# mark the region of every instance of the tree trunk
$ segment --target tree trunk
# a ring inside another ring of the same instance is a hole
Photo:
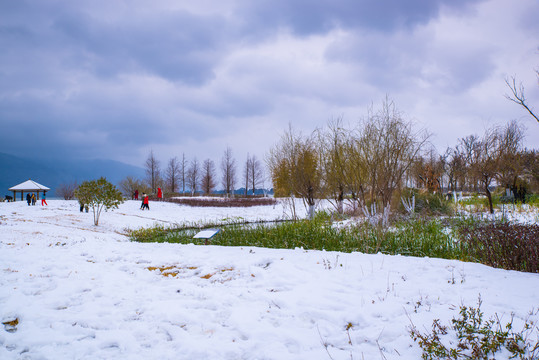
[[[310,205],[309,203],[308,212],[308,216],[309,220],[312,220],[314,217],[315,209],[315,205]]]
[[[342,189],[339,193],[337,201],[337,209],[338,213],[342,215],[344,211],[343,208],[344,197],[344,193]]]
[[[491,193],[489,189],[488,190],[488,185],[485,186],[485,191],[488,199],[489,205],[489,210],[492,215],[494,212],[493,206]]]

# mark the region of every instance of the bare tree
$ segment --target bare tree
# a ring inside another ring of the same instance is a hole
[[[525,95],[524,91],[524,87],[521,82],[517,87],[515,76],[512,76],[510,81],[506,77],[505,82],[511,91],[511,95],[504,95],[507,99],[521,106],[534,118],[539,122],[539,118],[528,105]],[[536,70],[537,77],[539,83],[539,70]]]
[[[464,162],[464,177],[463,190],[467,185],[468,190],[478,191],[478,182],[479,184],[478,174],[475,170],[479,164],[481,148],[481,141],[477,135],[470,135],[460,139],[456,149],[457,152]]]
[[[349,172],[348,169],[351,164],[351,158],[347,155],[351,154],[347,150],[349,131],[343,129],[342,118],[328,122],[327,131],[317,130],[318,141],[320,150],[320,156],[322,168],[323,184],[324,192],[327,197],[334,200],[337,211],[342,214],[344,210],[343,206],[345,193],[350,189],[348,182],[350,180],[348,176]]]
[[[246,162],[244,168],[243,176],[244,186],[244,195],[247,196],[250,182],[250,172],[251,162],[252,160],[248,153],[247,156]]]
[[[360,129],[361,133],[358,145],[361,157],[364,157],[368,172],[367,186],[369,187],[369,201],[379,203],[384,209],[390,206],[394,191],[401,188],[404,176],[428,140],[429,135],[425,130],[414,131],[411,122],[404,120],[392,101],[386,97],[380,110],[375,113],[371,112],[366,122]]]
[[[146,193],[150,191],[149,187],[145,183],[144,181],[135,178],[131,176],[128,176],[119,182],[119,187],[123,194],[127,197],[132,197],[135,191],[137,190],[141,193]]]
[[[172,193],[174,193],[177,191],[178,183],[180,179],[180,173],[181,167],[177,157],[174,157],[169,160],[168,165],[166,171],[166,182],[168,190]]]
[[[263,181],[264,174],[264,170],[262,165],[260,161],[257,159],[255,155],[252,155],[250,164],[249,165],[249,175],[251,187],[253,195],[255,195],[255,193],[256,189],[260,186]]]
[[[231,148],[227,147],[225,151],[221,160],[221,165],[222,177],[221,182],[227,196],[233,195],[236,179],[236,161],[233,157]]]
[[[498,184],[516,191],[518,178],[525,173],[525,157],[522,148],[522,141],[524,137],[524,129],[515,121],[511,121],[504,127],[494,127],[486,130],[481,138],[476,135],[471,135],[460,139],[456,149],[452,151],[451,159],[448,163],[449,170],[455,179],[464,178],[459,181],[462,189],[467,184],[469,189],[485,194],[488,200],[490,213],[494,212],[490,188],[496,178]]]
[[[321,174],[318,149],[315,142],[312,137],[303,137],[301,134],[297,133],[289,125],[289,130],[282,136],[280,142],[273,147],[270,151],[268,161],[276,196],[298,196],[302,198],[308,210],[309,218],[313,219],[316,199],[321,196]]]
[[[155,157],[151,149],[145,164],[146,171],[148,183],[151,189],[151,191],[155,193],[159,183],[160,179],[160,163]]]
[[[368,162],[364,154],[363,148],[365,145],[366,139],[362,136],[359,130],[356,137],[354,133],[350,134],[345,145],[345,157],[348,161],[347,165],[344,169],[346,182],[349,188],[353,210],[355,212],[365,200],[367,189],[367,182],[369,171]]]
[[[492,182],[496,176],[498,168],[499,150],[500,140],[499,135],[496,130],[491,129],[486,131],[484,135],[478,143],[477,152],[477,162],[471,170],[476,173],[489,202],[489,210],[492,215],[494,212],[492,200],[492,195],[489,188],[490,188]]]
[[[189,167],[187,171],[187,177],[186,182],[191,191],[191,195],[194,196],[197,191],[200,175],[199,163],[198,163],[196,156],[190,163]]]
[[[524,137],[524,128],[518,124],[514,119],[499,131],[499,141],[498,168],[497,177],[498,183],[505,185],[506,188],[509,188],[515,191],[518,178],[523,172],[524,168],[522,152],[522,144]]]
[[[417,187],[421,187],[432,193],[435,193],[443,190],[443,177],[445,170],[446,158],[446,154],[440,156],[433,146],[427,153],[426,156],[419,156],[415,159],[411,169]]]
[[[535,192],[539,192],[539,150],[526,150],[522,152],[523,174],[523,179],[529,183],[531,190]]]
[[[70,200],[74,199],[75,193],[76,188],[77,189],[78,185],[76,181],[72,181],[74,182],[67,183],[63,183],[58,185],[55,191],[56,194],[66,200]]]
[[[203,163],[202,169],[201,188],[205,195],[210,195],[215,187],[215,165],[213,161],[209,159],[205,159]]]
[[[182,194],[185,194],[186,180],[187,166],[187,162],[186,158],[185,153],[182,153],[182,158],[180,162],[180,167],[179,171],[180,173],[180,177],[182,189]]]
[[[446,170],[446,174],[448,178],[448,182],[449,190],[453,192],[458,191],[459,187],[462,191],[463,184],[465,183],[466,170],[465,167],[465,163],[463,155],[455,149],[449,147],[446,151],[445,155],[447,163]]]

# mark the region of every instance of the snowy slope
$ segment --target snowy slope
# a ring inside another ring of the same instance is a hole
[[[406,332],[411,320],[419,328],[429,329],[433,319],[438,318],[447,323],[457,312],[460,304],[475,306],[480,295],[486,317],[496,314],[507,320],[513,312],[518,323],[539,306],[539,275],[494,269],[482,265],[435,259],[397,256],[334,253],[321,251],[285,250],[168,244],[144,244],[128,242],[124,229],[189,221],[208,221],[239,217],[246,219],[276,219],[284,216],[282,206],[239,209],[215,208],[192,208],[166,203],[150,203],[151,211],[141,212],[139,201],[128,201],[117,210],[104,213],[98,227],[93,226],[91,214],[79,213],[77,201],[49,200],[49,206],[28,207],[25,202],[0,203],[0,317],[3,323],[18,320],[15,331],[8,326],[0,327],[0,359],[408,359],[419,359],[422,353]]]

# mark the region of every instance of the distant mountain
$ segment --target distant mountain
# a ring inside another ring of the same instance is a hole
[[[78,161],[72,160],[56,160],[38,161],[31,159],[23,158],[4,153],[0,153],[0,198],[8,194],[13,195],[7,190],[11,187],[30,179],[31,179],[52,189],[49,197],[55,196],[54,191],[59,184],[76,181],[80,183],[86,180],[96,179],[100,177],[106,177],[108,181],[116,185],[123,179],[128,176],[141,179],[145,176],[145,170],[142,168],[111,160],[82,160]]]

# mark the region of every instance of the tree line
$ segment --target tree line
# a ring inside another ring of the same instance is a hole
[[[490,211],[493,212],[491,188],[494,184],[509,188],[516,196],[530,190],[537,191],[539,187],[539,155],[537,151],[523,148],[524,128],[515,121],[509,122],[506,126],[488,128],[482,136],[470,135],[460,139],[454,148],[449,147],[441,156],[429,142],[430,134],[424,129],[415,129],[413,123],[405,119],[390,99],[386,98],[378,110],[369,109],[367,116],[356,124],[346,126],[342,118],[330,120],[325,128],[317,129],[305,136],[290,127],[268,154],[268,166],[276,196],[287,196],[302,197],[309,209],[309,213],[313,213],[317,199],[330,199],[339,212],[343,213],[343,204],[347,200],[354,211],[358,209],[385,212],[400,204],[402,191],[406,188],[420,188],[439,193],[462,191],[472,191],[485,194],[489,201]]]
[[[201,162],[195,157],[188,159],[184,153],[179,157],[171,157],[162,169],[161,164],[151,149],[144,165],[146,179],[137,179],[133,177],[127,177],[118,184],[124,193],[131,194],[136,190],[152,194],[157,193],[157,188],[161,188],[166,194],[188,194],[193,195],[198,194],[211,195],[218,187],[223,190],[226,196],[232,196],[237,186],[243,186],[245,196],[250,191],[254,194],[265,185],[265,173],[263,163],[254,155],[247,155],[243,168],[243,173],[240,178],[238,171],[238,165],[231,148],[227,147],[224,151],[218,168],[213,160],[208,158]]]

